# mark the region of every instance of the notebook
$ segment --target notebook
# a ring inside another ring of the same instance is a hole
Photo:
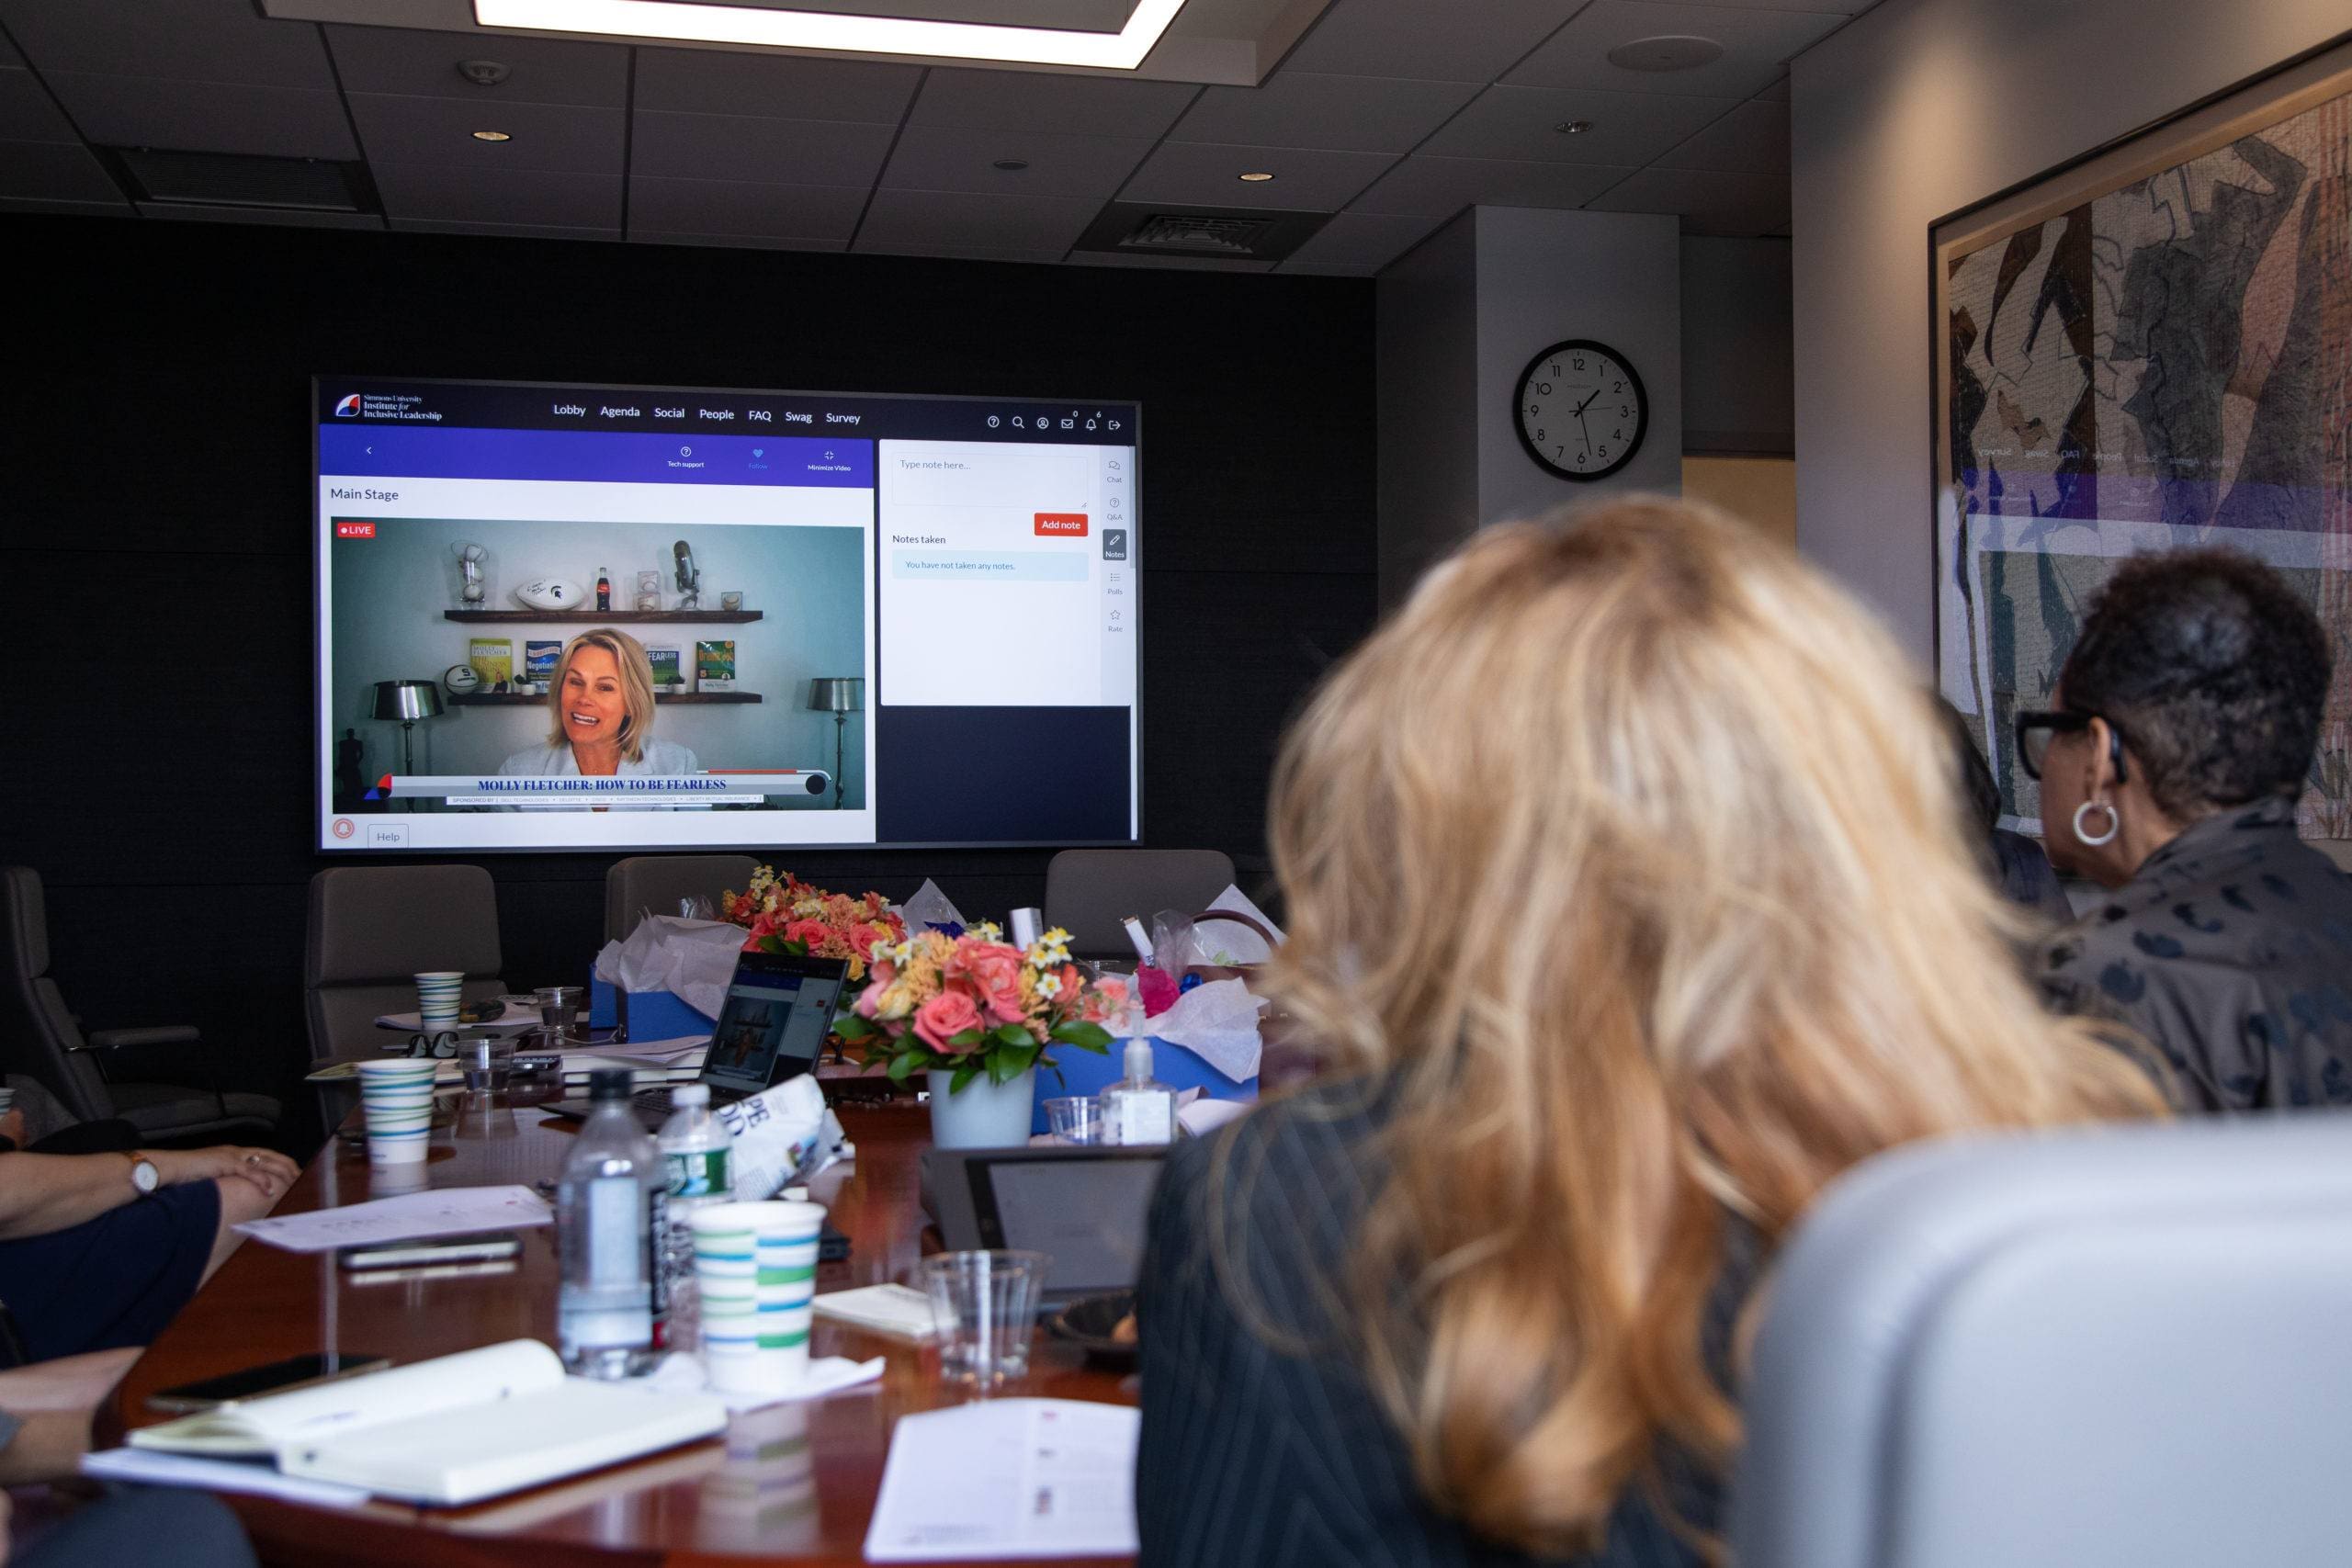
[[[270,1458],[287,1476],[357,1486],[382,1496],[450,1506],[496,1496],[712,1436],[727,1426],[725,1404],[707,1394],[657,1393],[637,1386],[567,1377],[555,1352],[536,1340],[522,1339],[285,1393],[240,1402],[129,1434],[133,1448],[216,1458]]]

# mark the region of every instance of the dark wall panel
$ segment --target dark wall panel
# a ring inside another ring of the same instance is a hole
[[[308,378],[331,373],[1140,400],[1144,412],[1146,833],[1152,844],[1219,847],[1261,874],[1264,783],[1281,726],[1327,662],[1364,635],[1374,617],[1374,296],[1370,282],[11,216],[0,230],[21,267],[0,437],[0,568],[10,584],[10,764],[0,772],[0,861],[32,864],[50,885],[56,973],[89,1025],[196,1021],[247,1082],[286,1090],[305,1059],[299,989],[311,798]],[[605,856],[486,856],[499,886],[507,977],[520,986],[579,978],[599,941]],[[932,875],[968,909],[995,911],[1042,898],[1045,852],[808,853],[779,858],[811,879],[904,896]]]

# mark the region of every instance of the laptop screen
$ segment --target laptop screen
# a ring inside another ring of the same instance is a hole
[[[973,1160],[976,1188],[984,1179],[989,1191],[982,1203],[982,1245],[1040,1252],[1052,1258],[1045,1290],[1055,1296],[1131,1289],[1140,1270],[1148,1207],[1165,1161],[1159,1158],[1038,1159],[1001,1154]]]
[[[846,980],[846,965],[842,961],[750,953],[742,955],[716,1022],[701,1078],[711,1087],[747,1094],[759,1092],[782,1078],[809,1069],[820,1052]]]

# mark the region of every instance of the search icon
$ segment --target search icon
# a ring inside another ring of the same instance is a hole
[[[1012,416],[1012,423],[1014,428],[1024,428],[1023,423],[1023,416]]]

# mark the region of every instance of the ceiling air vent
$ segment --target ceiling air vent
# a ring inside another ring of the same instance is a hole
[[[1078,251],[1225,260],[1262,264],[1283,259],[1322,226],[1329,214],[1277,210],[1236,210],[1114,203],[1105,207],[1073,247]]]
[[[105,149],[120,182],[135,201],[340,213],[373,212],[379,209],[364,165],[333,161],[130,148]]]

